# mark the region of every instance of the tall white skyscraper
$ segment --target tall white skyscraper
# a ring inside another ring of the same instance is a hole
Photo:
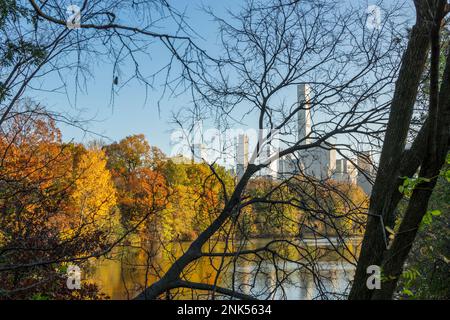
[[[333,147],[335,143],[329,141],[321,147],[308,148],[299,152],[299,158],[301,161],[304,172],[319,179],[323,179],[331,177],[335,169],[336,161],[336,151]],[[311,136],[310,138],[312,124],[311,113],[311,87],[307,84],[301,84],[297,86],[297,92],[298,106],[300,109],[298,112],[298,140],[302,146],[311,143]]]
[[[308,143],[308,138],[306,137],[310,134],[311,130],[310,97],[310,88],[308,84],[301,84],[297,86],[297,99],[298,107],[301,108],[298,112],[298,139],[303,145]]]
[[[236,173],[239,178],[243,175],[248,165],[248,156],[249,140],[248,136],[244,134],[240,134],[237,138],[236,153]]]

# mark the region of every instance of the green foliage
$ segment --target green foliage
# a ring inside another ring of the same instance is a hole
[[[0,68],[16,67],[20,64],[24,65],[37,65],[44,61],[47,56],[47,51],[42,43],[30,33],[26,32],[24,25],[29,22],[34,23],[33,29],[35,26],[36,20],[32,10],[20,4],[15,0],[0,0],[0,32],[2,40],[0,42]],[[0,81],[0,102],[3,102],[10,94],[10,88]],[[23,34],[17,35],[18,30]],[[25,20],[25,24],[21,23]]]
[[[450,157],[447,155],[447,165],[442,169],[441,174],[438,178],[436,186],[430,199],[428,209],[422,220],[419,231],[406,263],[408,267],[401,278],[399,285],[398,293],[405,298],[412,299],[450,299],[450,260],[448,255],[450,251],[450,244],[448,240],[450,237],[450,212],[449,208],[450,198],[450,184],[448,178],[448,173],[450,166]]]
[[[414,298],[415,296],[414,292],[412,290],[414,283],[421,275],[419,271],[416,268],[412,267],[403,271],[403,272],[400,279],[401,279],[403,285],[402,286],[401,294],[410,298]]]
[[[8,19],[12,19],[14,21],[22,17],[28,17],[31,13],[32,11],[18,4],[16,0],[0,0],[0,28],[2,28],[5,24],[7,20]]]
[[[420,184],[424,182],[429,182],[430,180],[431,179],[420,177],[415,177],[411,178],[407,177],[401,177],[403,180],[403,184],[398,188],[399,192],[403,194],[406,198],[410,198],[412,194],[414,189]]]
[[[34,294],[31,298],[31,300],[50,300],[50,297],[47,295],[41,293],[38,293]]]
[[[28,41],[20,40],[16,43],[8,40],[4,44],[2,61],[1,64],[2,67],[11,66],[21,61],[29,60],[35,65],[39,64],[44,60],[47,55],[47,51],[41,46]]]
[[[444,172],[443,174],[447,181],[448,182],[450,182],[450,154],[447,154],[446,160],[447,168],[446,168],[442,171]]]
[[[22,37],[15,42],[8,38],[3,41],[0,46],[0,66],[4,67],[11,66],[19,62],[28,61],[34,64],[38,64],[42,62],[47,55],[47,52],[43,46],[39,45],[37,41]],[[16,0],[0,0],[0,29],[6,29],[2,31],[8,35],[8,29],[13,26],[6,26],[7,22],[15,23],[20,19],[30,19],[32,11],[23,6],[18,4]],[[0,95],[3,96],[1,91],[5,88],[0,88]]]
[[[439,216],[441,215],[441,211],[439,210],[428,210],[425,215],[424,214],[421,224],[421,226],[419,227],[423,228],[426,226],[431,224],[433,220],[433,216]]]

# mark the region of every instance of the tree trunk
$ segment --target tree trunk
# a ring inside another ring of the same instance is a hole
[[[387,280],[383,282],[380,290],[376,290],[373,295],[372,299],[391,299],[395,291],[399,279],[402,273],[404,264],[410,251],[424,215],[427,211],[429,199],[430,199],[441,169],[445,161],[449,146],[448,142],[449,138],[450,116],[450,51],[448,54],[439,96],[438,87],[439,81],[440,37],[440,17],[443,7],[441,2],[441,7],[431,35],[431,62],[430,85],[430,101],[428,122],[430,123],[430,127],[428,131],[427,149],[419,175],[419,177],[425,177],[430,181],[421,183],[415,188],[397,234],[396,234],[391,247],[386,253],[382,265],[383,274]]]
[[[368,220],[357,267],[349,299],[370,299],[373,291],[369,290],[366,285],[367,273],[367,267],[371,265],[380,265],[387,243],[384,227],[386,225],[392,226],[394,219],[394,212],[396,205],[392,205],[400,198],[396,194],[400,168],[404,149],[421,76],[425,66],[429,45],[429,30],[426,19],[426,1],[422,0],[415,1],[416,9],[416,22],[411,32],[407,48],[402,59],[402,64],[396,84],[383,146],[378,170],[370,201]]]
[[[250,164],[235,189],[233,193],[222,212],[214,222],[198,236],[196,240],[192,242],[187,251],[179,258],[175,261],[161,279],[153,284],[138,295],[135,299],[139,300],[148,299],[155,299],[166,291],[178,287],[180,282],[180,276],[184,268],[189,264],[202,256],[201,251],[203,246],[220,228],[234,213],[240,202],[241,195],[246,186],[249,179],[258,170],[255,165]]]

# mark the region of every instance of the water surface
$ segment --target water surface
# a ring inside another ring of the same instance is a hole
[[[192,281],[220,285],[243,293],[255,295],[262,299],[339,299],[344,297],[349,289],[349,283],[353,277],[355,268],[354,261],[359,245],[360,239],[349,239],[343,244],[334,239],[307,239],[295,246],[278,244],[271,246],[276,255],[269,253],[254,255],[246,255],[236,260],[215,258],[203,258],[188,267],[186,278]],[[110,257],[93,260],[85,277],[98,285],[101,291],[113,299],[132,299],[148,285],[154,282],[189,246],[189,242],[172,243],[168,245],[153,242],[146,246],[125,246],[116,249]],[[171,298],[176,299],[211,298],[211,293],[183,289],[171,292]],[[274,239],[256,239],[247,243],[239,249],[246,250],[262,247]],[[213,242],[202,251],[217,252],[225,247],[225,242]],[[216,279],[217,269],[222,269],[220,278]],[[277,254],[285,258],[280,260]],[[234,252],[238,246],[234,246]]]

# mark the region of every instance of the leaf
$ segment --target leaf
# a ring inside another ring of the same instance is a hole
[[[437,216],[441,215],[441,211],[439,210],[433,210],[432,212],[431,210],[431,215],[436,216]]]
[[[388,232],[389,233],[393,235],[395,234],[395,231],[391,228],[389,226],[385,226],[385,228]]]
[[[407,289],[403,289],[403,293],[409,296],[413,296],[413,292],[411,290]]]

